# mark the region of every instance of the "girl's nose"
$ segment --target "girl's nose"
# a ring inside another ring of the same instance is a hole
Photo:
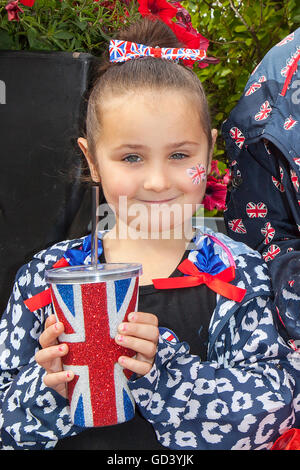
[[[161,192],[171,187],[171,185],[167,170],[166,168],[162,168],[161,166],[158,166],[154,168],[153,167],[148,169],[144,180],[144,189],[147,190],[151,190],[157,192]]]

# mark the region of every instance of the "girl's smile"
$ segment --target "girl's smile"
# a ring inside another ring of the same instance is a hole
[[[150,204],[157,204],[168,203],[175,200],[177,198],[175,197],[173,198],[162,200],[152,200],[154,201],[148,200],[140,200],[140,202],[142,202]]]

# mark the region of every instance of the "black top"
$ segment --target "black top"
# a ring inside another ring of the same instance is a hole
[[[159,290],[152,285],[140,286],[139,293],[138,310],[155,314],[158,318],[159,326],[172,329],[180,341],[185,341],[189,343],[191,354],[199,355],[202,361],[206,361],[208,338],[208,328],[211,317],[216,305],[216,294],[204,284],[199,286],[186,288]],[[133,420],[118,425],[87,429],[78,435],[60,440],[56,446],[56,450],[64,449],[113,450],[154,450],[165,449],[157,440],[152,425],[144,419],[137,408]],[[177,268],[170,277],[184,276]],[[105,263],[105,258],[103,253],[100,258],[100,263]],[[188,255],[190,251],[185,251],[181,263]]]

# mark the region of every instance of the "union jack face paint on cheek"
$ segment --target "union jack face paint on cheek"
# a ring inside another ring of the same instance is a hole
[[[206,170],[203,164],[196,164],[198,165],[194,166],[193,167],[186,170],[188,176],[192,179],[192,183],[195,184],[199,185],[202,181],[205,181],[207,176],[206,174]]]

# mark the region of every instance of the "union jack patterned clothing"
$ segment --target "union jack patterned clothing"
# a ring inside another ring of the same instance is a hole
[[[209,338],[206,361],[201,361],[198,355],[189,354],[189,345],[175,332],[161,331],[155,362],[149,373],[141,378],[131,377],[128,384],[136,403],[146,420],[153,425],[159,443],[170,449],[269,449],[274,441],[286,430],[300,425],[300,355],[280,337],[278,316],[273,304],[268,269],[258,252],[254,251],[244,244],[236,242],[223,234],[215,234],[209,229],[197,229],[195,242],[187,258],[197,266],[204,248],[213,250],[212,259],[217,258],[223,270],[235,264],[235,277],[232,284],[247,291],[241,304],[217,294],[216,305],[209,327]],[[79,251],[85,239],[61,242],[35,255],[31,262],[19,270],[7,308],[2,317],[0,325],[1,348],[0,355],[1,434],[3,449],[52,449],[61,438],[77,435],[85,429],[72,425],[68,401],[42,383],[45,371],[35,362],[34,356],[39,349],[39,337],[44,328],[46,318],[54,312],[50,304],[31,313],[23,301],[47,289],[45,270],[50,268],[70,249]],[[90,261],[88,256],[82,262],[87,265]],[[202,308],[199,304],[199,316]]]
[[[300,347],[300,313],[299,309],[300,289],[300,151],[300,28],[290,34],[270,50],[252,73],[245,87],[243,95],[223,125],[222,133],[225,140],[232,178],[232,187],[228,194],[224,216],[228,234],[234,239],[245,243],[261,253],[270,270],[277,308],[290,340]]]

